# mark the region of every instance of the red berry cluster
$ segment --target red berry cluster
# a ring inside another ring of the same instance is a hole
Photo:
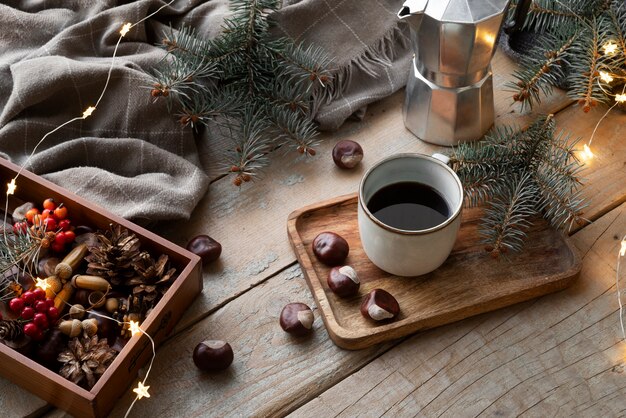
[[[44,331],[53,326],[59,317],[59,311],[54,305],[54,299],[50,298],[46,298],[46,294],[44,290],[40,288],[35,288],[34,290],[26,291],[18,298],[13,298],[9,303],[10,310],[19,314],[20,318],[27,321],[23,327],[24,334],[30,337],[34,340],[38,341],[44,339]]]
[[[43,209],[41,212],[38,208],[34,207],[26,212],[24,221],[15,223],[13,227],[15,232],[21,230],[24,232],[30,227],[33,231],[42,230],[55,232],[53,241],[49,244],[51,249],[55,252],[60,253],[65,251],[67,245],[72,243],[75,238],[74,228],[68,218],[68,209],[61,203],[57,205],[54,199],[49,198],[43,201]]]

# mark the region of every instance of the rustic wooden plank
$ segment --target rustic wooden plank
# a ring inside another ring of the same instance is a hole
[[[295,259],[285,234],[285,224],[288,214],[297,208],[339,195],[355,192],[360,178],[366,169],[385,156],[401,152],[417,152],[430,153],[442,149],[420,141],[405,129],[402,119],[402,106],[404,99],[403,90],[370,107],[364,122],[349,122],[337,132],[324,134],[316,156],[309,158],[294,158],[294,154],[277,151],[272,165],[265,173],[261,181],[245,185],[240,189],[235,188],[228,177],[211,184],[207,194],[193,213],[191,222],[179,222],[163,225],[159,233],[183,245],[192,237],[200,233],[209,234],[224,246],[220,262],[205,269],[205,282],[210,290],[201,295],[181,321],[178,329],[183,329],[288,265]],[[527,124],[537,113],[556,112],[569,104],[561,91],[544,101],[543,105],[533,113],[520,113],[518,106],[511,106],[511,93],[504,90],[504,84],[509,80],[515,64],[498,52],[494,61],[494,76],[497,123]],[[342,139],[357,140],[364,148],[365,156],[361,166],[351,171],[343,171],[334,166],[330,154],[335,143]]]
[[[34,412],[46,407],[47,403],[43,400],[32,394],[6,379],[0,377],[0,405],[2,405],[2,410],[6,411],[10,411],[10,415],[15,417],[26,416]]]
[[[617,207],[626,201],[626,143],[623,139],[626,135],[626,112],[614,109],[605,120],[599,125],[591,145],[595,157],[585,163],[586,167],[582,174],[585,179],[584,196],[588,199],[589,207],[584,210],[584,216],[593,221]],[[583,113],[578,106],[571,106],[558,114],[556,118],[559,127],[564,129],[571,134],[573,138],[580,138],[580,147],[589,141],[596,125],[605,112],[607,108],[595,109],[588,114]]]
[[[527,415],[532,416],[567,415],[603,416],[618,415],[626,408],[626,381],[623,377],[624,347],[619,329],[618,306],[615,291],[615,256],[619,248],[619,240],[626,229],[626,205],[622,205],[572,237],[575,244],[585,256],[580,279],[569,288],[561,292],[445,327],[415,335],[397,346],[293,413],[294,417],[313,416],[332,411],[334,416],[400,416],[417,414],[427,416]],[[409,382],[402,385],[404,396],[398,401],[394,386],[382,384],[393,373],[399,373]],[[377,392],[376,414],[370,414],[372,392]]]
[[[331,342],[317,313],[312,336],[295,338],[283,332],[278,323],[278,316],[283,306],[289,302],[302,301],[317,310],[298,265],[295,265],[251,290],[168,342],[159,349],[153,371],[148,381],[152,398],[139,401],[133,411],[133,416],[185,417],[190,416],[263,416],[283,414],[295,404],[301,404],[332,385],[338,380],[352,373],[390,347],[390,345],[381,345],[357,352],[342,350]],[[192,362],[192,350],[202,339],[227,339],[233,348],[236,357],[233,364],[226,372],[214,374],[200,372]],[[122,417],[134,397],[128,392],[118,403],[110,417]]]

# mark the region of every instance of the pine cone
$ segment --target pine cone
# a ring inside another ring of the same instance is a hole
[[[23,332],[22,328],[18,322],[13,320],[2,320],[0,323],[0,340],[11,341],[16,340],[22,336]]]
[[[100,244],[90,248],[90,254],[85,258],[88,262],[87,274],[100,276],[106,278],[112,285],[120,285],[126,280],[132,278],[135,274],[133,267],[133,263],[140,254],[139,250],[140,242],[137,236],[119,225],[111,225],[110,230],[104,234],[100,233],[95,234]]]
[[[68,348],[59,354],[57,360],[63,364],[59,373],[68,380],[80,385],[86,385],[90,389],[94,386],[98,378],[104,373],[115,357],[116,353],[107,343],[106,339],[99,340],[97,334],[92,337],[76,337],[69,341]]]
[[[168,268],[168,256],[163,254],[156,261],[146,252],[142,252],[133,263],[134,270],[138,275],[126,281],[125,285],[133,287],[132,291],[132,295],[140,299],[143,311],[153,307],[160,298],[167,290],[174,278],[176,268]]]

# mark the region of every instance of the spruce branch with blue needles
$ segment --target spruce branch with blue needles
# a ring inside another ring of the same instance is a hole
[[[316,126],[313,121],[313,113],[325,87],[331,82],[330,60],[321,49],[312,45],[298,45],[286,38],[270,37],[271,13],[280,7],[279,0],[230,0],[233,16],[224,21],[222,34],[213,40],[204,39],[191,27],[183,27],[179,30],[171,29],[161,43],[169,55],[152,73],[151,96],[168,101],[168,109],[177,116],[182,125],[191,127],[208,126],[212,134],[218,133],[228,136],[232,142],[232,149],[228,152],[226,170],[234,175],[233,183],[238,186],[249,181],[270,162],[267,153],[279,147],[291,148],[301,154],[313,156],[318,139]]]
[[[520,64],[520,69],[513,74],[516,81],[508,83],[508,88],[513,94],[513,100],[521,103],[523,109],[530,108],[541,102],[541,94],[550,94],[554,87],[565,87],[569,97],[577,102],[584,112],[588,112],[599,104],[612,103],[617,94],[623,94],[624,76],[626,76],[626,3],[622,0],[533,0],[530,7],[523,29],[538,36],[537,45],[525,53]]]
[[[583,223],[582,212],[585,202],[581,194],[582,181],[579,176],[582,166],[574,154],[576,142],[562,132],[557,132],[553,115],[547,115],[539,118],[525,130],[514,129],[510,127],[495,128],[480,141],[471,143],[463,143],[453,149],[450,155],[450,163],[464,186],[467,207],[484,206],[485,210],[479,230],[487,251],[496,257],[511,251],[520,251],[523,247],[527,230],[536,216],[543,216],[555,228],[569,230],[574,223]]]

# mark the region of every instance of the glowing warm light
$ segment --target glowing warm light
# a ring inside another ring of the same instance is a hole
[[[603,50],[606,55],[613,55],[617,52],[618,46],[618,45],[611,41],[609,41],[602,46]]]
[[[131,23],[125,23],[122,27],[119,33],[123,37],[128,33],[132,26]]]
[[[620,256],[622,256],[622,257],[626,255],[626,239],[624,239],[621,241]]]
[[[133,390],[137,395],[138,400],[144,398],[142,397],[149,398],[150,398],[150,394],[148,392],[148,388],[149,390],[150,386],[146,386],[141,382],[139,382],[137,388],[133,389]]]
[[[45,291],[46,290],[49,288],[50,288],[50,284],[48,283],[46,279],[43,280],[39,278],[35,278],[36,282],[35,286]]]
[[[134,321],[131,320],[129,323],[129,329],[132,335],[132,336],[142,333],[142,330],[141,330],[138,322]]]
[[[491,45],[495,43],[495,37],[493,34],[489,33],[486,33],[482,35],[482,37],[485,42],[486,43]]]
[[[7,184],[7,195],[13,195],[17,187],[15,182],[15,178],[13,178],[10,183]]]
[[[612,82],[614,79],[610,74],[604,71],[600,71],[600,78],[603,82],[608,83]]]
[[[92,106],[89,106],[83,113],[82,118],[85,119],[90,116],[92,115],[96,108]]]
[[[622,103],[626,102],[626,94],[617,94],[615,97],[615,101],[618,103]]]
[[[594,156],[594,155],[590,148],[586,143],[583,147],[583,151],[582,152],[583,159],[588,160],[593,158]]]

